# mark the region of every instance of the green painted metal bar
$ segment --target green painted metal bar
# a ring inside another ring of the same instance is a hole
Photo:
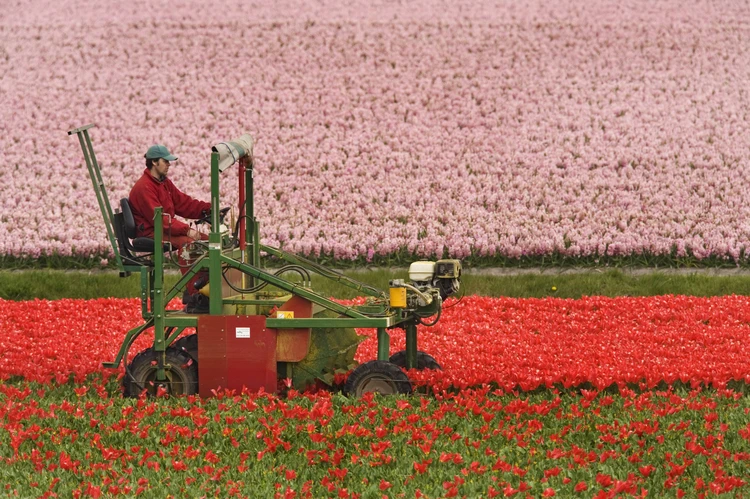
[[[141,310],[142,316],[145,320],[151,315],[149,311],[150,280],[150,276],[151,270],[146,267],[140,267],[141,293]]]
[[[155,351],[164,351],[164,330],[165,304],[163,291],[163,278],[164,258],[163,253],[157,249],[163,247],[163,211],[162,207],[156,207],[154,211],[154,241],[156,250],[153,255],[154,265],[154,277],[153,292],[152,309],[154,316],[154,334],[155,338],[154,347]]]
[[[168,336],[167,340],[166,341],[167,346],[171,345],[184,330],[186,326],[176,327],[178,326],[173,326],[169,328],[172,332]]]
[[[209,311],[211,315],[219,315],[222,311],[222,281],[221,256],[220,209],[219,186],[219,155],[216,151],[211,154],[211,231],[209,235],[208,263],[209,277]]]
[[[82,150],[89,175],[92,183],[108,236],[115,258],[117,266],[122,272],[128,272],[123,263],[119,250],[114,230],[114,220],[112,211],[98,164],[95,155],[88,132],[89,129],[94,127],[94,124],[91,124],[68,131],[68,135],[76,134],[78,138]]]
[[[106,214],[112,226],[114,226],[114,217],[113,213],[106,190],[103,179],[101,175],[101,170],[96,159],[95,154],[89,135],[88,131],[84,131],[83,134],[85,138],[87,146],[90,152],[92,162],[94,166],[98,184],[100,186],[103,197],[103,202],[106,209]],[[114,239],[114,232],[113,229],[110,233],[111,238]]]
[[[154,306],[154,293],[155,273],[155,269],[152,269],[149,273],[149,306],[150,316],[153,316]]]
[[[78,128],[73,129],[68,131],[68,135],[77,134],[85,131],[91,128],[95,127],[95,124],[89,124]]]
[[[252,219],[253,225],[253,244],[252,248],[253,260],[253,265],[257,268],[260,264],[260,221],[254,218]]]
[[[263,281],[278,287],[288,292],[299,296],[330,310],[334,311],[352,318],[369,318],[350,307],[341,305],[297,284],[293,284],[272,274],[255,267],[240,263],[233,259],[220,254],[221,261],[218,264],[222,263],[246,273]]]
[[[269,328],[287,329],[294,328],[386,328],[395,325],[390,318],[312,318],[278,319],[268,318],[265,325]]]
[[[385,296],[385,292],[367,284],[349,277],[343,274],[327,269],[323,272],[316,263],[306,258],[285,251],[279,248],[261,245],[261,249],[265,252],[289,262],[303,267],[316,273],[321,276],[371,296],[380,298]],[[328,275],[330,273],[334,275]]]
[[[192,327],[197,327],[197,320],[198,316],[196,315],[185,314],[181,311],[167,311],[165,317],[164,322],[166,326],[183,327],[181,328]]]
[[[219,181],[219,171],[218,167],[219,159],[219,154],[215,152],[211,154],[211,169],[210,173],[211,189],[211,234],[215,234],[220,236],[220,214]],[[212,242],[220,242],[220,237],[215,241]]]
[[[154,276],[152,309],[154,316],[154,351],[162,354],[157,357],[158,361],[156,370],[155,381],[166,381],[165,364],[165,353],[166,348],[165,339],[165,306],[163,290],[164,259],[163,250],[163,219],[162,217],[163,211],[162,207],[156,207],[154,211],[154,245],[155,251],[153,256],[154,264]]]
[[[224,299],[223,302],[224,304],[237,305],[258,305],[279,306],[285,304],[287,300],[267,300],[245,299]]]
[[[201,270],[208,268],[207,258],[203,257],[196,261],[178,281],[174,285],[168,292],[164,292],[163,287],[161,293],[164,307],[173,299],[178,297],[179,293],[184,289],[189,281]],[[166,318],[171,313],[183,313],[180,311],[168,311],[164,310],[165,325],[179,326],[181,324],[176,324],[172,322],[168,323]],[[162,263],[160,267],[163,275],[164,261],[163,254],[159,253],[159,258]],[[190,323],[182,327],[191,327],[195,325],[195,320]],[[156,269],[156,258],[157,260],[156,252],[154,256],[154,263]],[[155,247],[157,247],[155,241]],[[152,276],[156,273],[154,272]],[[163,278],[162,285],[163,286]]]
[[[213,315],[219,315],[222,311],[222,283],[221,254],[220,243],[213,243],[209,250],[209,281],[210,285],[209,290],[209,312]]]
[[[180,292],[184,290],[190,280],[200,271],[208,268],[208,264],[206,258],[202,256],[199,260],[197,260],[173,286],[167,293],[165,296],[165,303],[169,303],[173,299],[179,296]]]
[[[417,326],[415,322],[410,322],[405,325],[406,341],[406,369],[417,368]]]
[[[346,328],[350,327],[361,328],[382,328],[391,327],[399,323],[394,317],[384,317],[380,318],[314,318],[280,319],[270,318],[266,319],[267,327],[272,328],[286,329],[293,328]],[[164,323],[165,327],[196,327],[197,323],[198,315],[186,314],[181,311],[166,311],[164,318]],[[269,304],[267,301],[262,304]]]
[[[102,365],[106,368],[118,368],[124,356],[129,349],[135,339],[139,335],[145,330],[153,325],[153,320],[149,320],[143,324],[128,331],[122,344],[113,362],[103,362]]]
[[[377,331],[378,349],[377,360],[388,361],[390,357],[390,337],[388,333],[385,328],[379,327]]]
[[[174,334],[175,328],[174,326],[166,326],[165,324],[164,341],[164,347],[165,351],[166,349],[170,343],[169,338]]]

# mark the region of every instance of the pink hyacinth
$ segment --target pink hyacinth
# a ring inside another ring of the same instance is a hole
[[[195,197],[208,199],[210,147],[248,132],[256,137],[255,204],[264,242],[308,255],[328,254],[344,260],[409,251],[422,255],[533,257],[555,253],[576,257],[637,254],[745,258],[750,241],[747,165],[750,152],[749,96],[743,72],[750,62],[750,45],[738,42],[737,28],[750,23],[750,8],[728,0],[686,4],[677,0],[514,2],[416,0],[412,2],[260,1],[248,17],[216,17],[215,12],[231,12],[235,4],[192,0],[130,3],[23,0],[4,6],[0,26],[0,132],[2,196],[0,200],[0,255],[39,257],[45,254],[108,255],[109,243],[77,140],[64,134],[68,129],[96,122],[90,134],[112,204],[126,195],[144,168],[143,154],[151,143],[164,143],[181,158],[170,173],[178,187]],[[222,175],[222,205],[238,202],[235,170]]]

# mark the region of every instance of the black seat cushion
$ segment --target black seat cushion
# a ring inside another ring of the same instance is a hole
[[[138,237],[133,239],[131,244],[133,248],[136,252],[146,252],[153,253],[154,251],[155,241],[152,239],[144,237]]]
[[[128,198],[121,198],[120,203],[121,210],[123,217],[123,226],[126,237],[130,239],[136,238],[136,228],[134,219]]]
[[[128,198],[122,198],[120,201],[122,220],[122,228],[126,238],[129,240],[124,242],[130,251],[154,253],[155,242],[152,238],[142,237],[136,237],[136,228],[134,219]],[[163,251],[166,252],[172,250],[172,245],[168,242],[163,242]]]
[[[155,241],[152,239],[144,237],[139,237],[132,240],[132,247],[134,251],[139,252],[145,252],[154,253]],[[172,250],[173,246],[168,242],[163,242],[163,252],[167,252]]]

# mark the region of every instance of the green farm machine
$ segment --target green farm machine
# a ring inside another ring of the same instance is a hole
[[[352,370],[342,389],[355,397],[365,392],[410,393],[413,386],[402,368],[440,368],[432,357],[417,349],[417,325],[434,325],[440,317],[444,299],[459,290],[462,266],[458,260],[421,261],[411,264],[408,281],[394,278],[386,292],[300,256],[261,244],[253,197],[253,138],[249,135],[213,146],[211,154],[211,209],[206,221],[210,226],[208,241],[197,241],[191,251],[195,255],[187,272],[168,290],[164,282],[165,267],[175,260],[176,249],[163,240],[170,221],[159,206],[155,211],[155,239],[136,237],[133,217],[126,197],[113,212],[89,136],[90,124],[67,132],[78,137],[121,277],[140,273],[142,323],[127,332],[114,360],[103,365],[113,369],[125,364],[124,395],[168,393],[210,397],[219,389],[277,392],[283,379],[300,391],[314,386],[333,386],[335,374]],[[199,272],[208,275],[208,283],[200,289],[209,299],[208,313],[198,314],[169,309],[169,302],[182,296],[188,282]],[[238,166],[239,201],[237,223],[228,230],[223,222],[228,209],[220,209],[219,177],[234,164]],[[363,305],[344,305],[315,292],[311,285],[311,273],[353,288],[367,297]],[[357,365],[353,357],[362,338],[354,328],[377,329],[377,359]],[[137,337],[153,330],[153,346],[128,359],[129,350]],[[389,356],[390,332],[404,331],[406,350]],[[261,267],[261,255],[266,254],[276,267],[272,270]],[[187,328],[194,328],[195,334],[183,334]]]

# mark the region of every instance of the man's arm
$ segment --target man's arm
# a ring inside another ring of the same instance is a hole
[[[211,205],[209,202],[199,201],[184,193],[172,184],[170,187],[175,210],[175,214],[190,219],[197,219],[202,217],[204,213],[210,211]]]

